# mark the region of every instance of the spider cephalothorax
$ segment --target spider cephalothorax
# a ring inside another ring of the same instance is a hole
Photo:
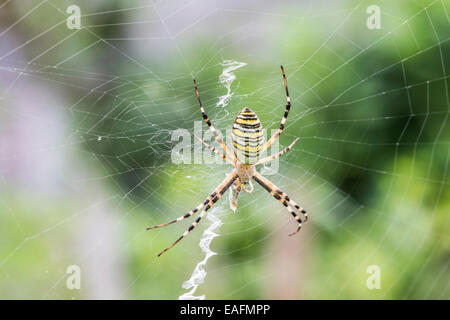
[[[232,190],[230,201],[230,207],[234,212],[237,207],[237,202],[240,191],[243,190],[249,193],[253,192],[253,186],[251,180],[253,179],[272,195],[276,200],[280,201],[293,216],[298,224],[297,230],[289,235],[293,235],[299,231],[303,222],[307,220],[307,215],[305,210],[299,206],[283,192],[266,178],[256,171],[255,166],[276,159],[291,149],[294,144],[298,141],[298,137],[291,144],[280,152],[276,154],[260,159],[261,154],[270,147],[275,140],[279,137],[283,130],[291,105],[284,68],[281,66],[287,98],[286,109],[279,128],[275,134],[266,142],[264,140],[264,132],[257,116],[252,110],[246,107],[237,115],[233,124],[231,137],[233,152],[232,154],[213,126],[204,109],[198,91],[196,82],[194,78],[194,87],[202,114],[202,116],[222,149],[224,153],[211,146],[198,137],[194,135],[201,143],[228,162],[235,168],[220,185],[207,197],[205,201],[189,212],[182,216],[167,223],[147,228],[152,229],[168,225],[190,217],[200,210],[202,210],[198,217],[184,233],[171,245],[158,254],[159,256],[179,242],[184,237],[193,229],[195,228],[206,213],[223,195],[231,186]],[[250,189],[245,188],[247,184],[250,185]]]

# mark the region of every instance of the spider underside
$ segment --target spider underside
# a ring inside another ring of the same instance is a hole
[[[230,206],[233,211],[236,211],[238,196],[242,190],[249,193],[253,191],[252,179],[257,182],[277,200],[281,202],[298,223],[297,230],[288,235],[294,235],[301,229],[302,223],[307,221],[307,215],[306,211],[266,178],[256,171],[255,166],[261,164],[274,160],[290,150],[298,140],[298,137],[287,147],[276,154],[260,159],[261,153],[269,148],[276,139],[278,139],[284,128],[291,105],[284,68],[281,66],[286,94],[286,108],[279,128],[275,134],[266,142],[264,142],[262,125],[254,112],[246,107],[239,113],[235,119],[233,124],[231,140],[233,148],[233,154],[228,148],[213,126],[204,109],[199,95],[196,81],[194,78],[194,87],[200,107],[203,118],[223,151],[223,153],[207,143],[198,137],[194,135],[202,144],[228,162],[235,168],[218,187],[200,204],[195,208],[184,215],[176,219],[163,224],[150,227],[147,230],[165,226],[189,218],[197,212],[201,210],[200,214],[187,230],[173,243],[168,247],[159,253],[158,257],[175,245],[197,226],[201,219],[206,213],[223,195],[231,186]],[[249,185],[250,189],[245,188]]]

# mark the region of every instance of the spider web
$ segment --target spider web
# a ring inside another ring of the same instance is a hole
[[[210,210],[224,222],[210,246],[217,254],[208,261],[206,281],[196,290],[210,299],[314,298],[450,298],[448,275],[449,149],[449,4],[444,1],[287,1],[262,7],[259,2],[162,1],[3,1],[0,6],[0,225],[4,228],[0,236],[0,290],[2,298],[40,299],[105,298],[175,299],[186,291],[181,286],[204,255],[198,245],[204,231],[212,223],[206,219],[182,241],[158,259],[155,255],[179,237],[193,220],[150,231],[144,228],[176,218],[197,205],[221,182],[232,167],[212,160],[208,151],[198,155],[199,146],[191,134],[192,152],[189,163],[172,163],[174,130],[207,134],[192,87],[192,77],[196,77],[204,106],[215,127],[224,134],[244,105],[256,112],[266,130],[278,128],[285,106],[284,89],[279,64],[285,65],[292,106],[280,143],[280,148],[301,137],[293,149],[279,160],[278,168],[268,178],[308,211],[310,220],[296,237],[286,237],[296,226],[290,214],[258,185],[253,194],[241,194],[235,215],[230,209],[226,195]],[[233,71],[236,77],[227,89],[219,82],[225,60],[240,61],[248,65]],[[366,7],[377,4],[381,9],[381,29],[368,30]],[[78,5],[82,11],[80,30],[67,28],[68,5]],[[81,269],[81,289],[69,290],[66,283],[70,264]],[[370,264],[381,269],[381,289],[369,290],[366,284]],[[227,94],[233,94],[226,105],[217,106]]]

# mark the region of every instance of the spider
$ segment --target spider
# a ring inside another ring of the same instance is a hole
[[[291,106],[286,77],[283,66],[281,66],[287,101],[285,111],[279,129],[265,144],[263,136],[264,132],[257,116],[252,110],[246,107],[241,110],[235,119],[233,124],[231,138],[233,154],[228,148],[213,126],[204,109],[199,94],[196,80],[194,79],[194,88],[203,118],[222,149],[224,154],[195,135],[193,136],[210,150],[221,157],[235,168],[218,187],[199,205],[184,215],[176,219],[163,224],[148,227],[147,230],[161,227],[178,222],[190,217],[201,210],[200,214],[187,230],[173,243],[158,254],[158,257],[175,245],[197,226],[206,213],[223,195],[231,186],[232,192],[230,196],[230,206],[232,210],[236,211],[238,197],[242,189],[248,193],[252,193],[253,189],[252,179],[258,183],[286,208],[292,215],[298,224],[296,231],[292,232],[289,236],[296,234],[301,228],[303,222],[307,222],[307,212],[276,186],[266,178],[256,171],[255,166],[274,160],[290,150],[298,140],[298,137],[287,147],[280,152],[276,154],[260,159],[260,154],[270,147],[283,131]],[[246,189],[246,185],[250,185],[250,189]]]

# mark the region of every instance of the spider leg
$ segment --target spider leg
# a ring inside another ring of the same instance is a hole
[[[255,165],[257,165],[265,163],[273,160],[279,157],[290,150],[293,146],[299,139],[300,138],[296,138],[291,144],[280,152],[278,153],[267,157],[259,160]]]
[[[217,191],[213,192],[214,196],[209,203],[205,206],[200,214],[197,218],[185,232],[173,243],[158,254],[158,257],[178,243],[181,240],[191,231],[196,227],[202,218],[206,213],[223,195],[227,190],[234,182],[238,177],[234,170],[216,189]]]
[[[270,147],[275,140],[279,137],[284,129],[287,117],[291,107],[291,103],[287,85],[287,82],[283,66],[281,66],[282,73],[283,75],[284,83],[286,94],[286,98],[287,100],[285,112],[283,118],[282,118],[280,126],[278,130],[267,142],[262,149],[262,151],[263,151]]]
[[[275,193],[279,195],[282,199],[286,200],[289,205],[303,215],[303,222],[307,222],[308,218],[307,212],[304,208],[299,206],[294,200],[290,199],[288,195],[280,190],[279,188],[272,183],[266,178],[260,174],[256,172],[255,174],[262,180],[264,180],[266,184],[271,185],[274,190],[276,190],[276,192]]]
[[[206,200],[190,211],[184,215],[179,217],[178,218],[163,224],[147,227],[146,230],[149,230],[165,226],[175,223],[190,217],[194,214],[200,210],[207,204],[208,204],[213,196],[213,192]]]
[[[146,228],[146,230],[154,229],[157,228],[169,225],[180,221],[190,217],[197,212],[207,205],[216,195],[221,186],[231,177],[227,175],[227,177],[210,195],[201,203],[196,207],[184,215],[179,217],[178,218],[163,224],[157,225],[150,227]]]
[[[251,181],[249,181],[248,184],[250,185],[250,189],[249,190],[245,188],[245,184],[242,189],[246,192],[248,193],[252,193],[254,189],[254,187]]]
[[[289,235],[290,236],[294,235],[301,229],[302,225],[302,220],[300,216],[294,211],[298,210],[297,211],[303,214],[305,223],[307,220],[307,216],[306,212],[302,207],[298,206],[296,202],[290,199],[287,194],[283,192],[276,186],[267,179],[257,172],[253,175],[253,179],[258,183],[265,189],[277,200],[281,202],[292,215],[298,224],[297,230]],[[294,207],[296,210],[293,210]]]
[[[225,155],[212,146],[207,143],[200,138],[196,135],[194,133],[194,137],[209,149],[213,152],[217,154],[225,160],[227,161],[234,166],[234,162],[231,160]]]
[[[241,185],[239,181],[236,185],[236,180],[232,187],[230,195],[230,207],[233,212],[235,212],[237,208],[237,203],[239,195],[241,190]]]
[[[202,115],[203,118],[212,132],[215,138],[227,155],[229,157],[234,160],[236,160],[235,159],[234,155],[230,152],[223,140],[219,135],[209,119],[205,111],[200,98],[197,86],[196,80],[194,78],[194,87],[200,107]]]

